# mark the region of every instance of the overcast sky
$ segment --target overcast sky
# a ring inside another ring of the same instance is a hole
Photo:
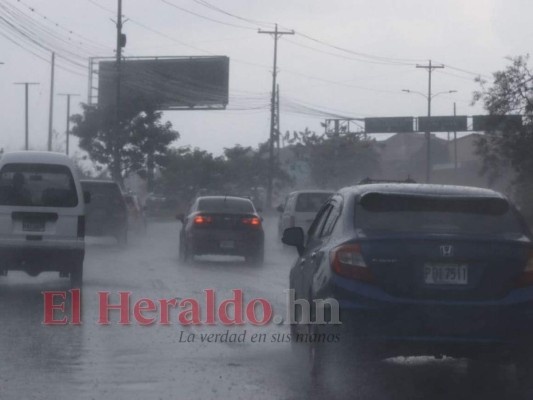
[[[176,111],[164,113],[182,136],[175,145],[198,147],[219,154],[227,147],[237,144],[255,146],[268,138],[273,42],[271,36],[258,34],[256,29],[271,29],[276,22],[284,29],[294,29],[297,35],[283,37],[279,43],[278,61],[282,132],[308,129],[320,131],[327,112],[350,117],[395,116],[419,116],[427,113],[427,101],[422,95],[402,93],[402,88],[427,93],[427,70],[416,68],[416,64],[443,64],[447,66],[433,73],[433,93],[457,90],[454,94],[440,94],[433,99],[432,115],[451,115],[456,101],[458,115],[472,115],[484,113],[480,105],[471,106],[472,92],[478,87],[474,80],[477,74],[489,79],[492,73],[508,65],[507,57],[527,54],[533,42],[533,26],[530,22],[533,6],[531,0],[329,0],[206,0],[203,5],[201,0],[123,0],[123,13],[128,20],[123,28],[128,37],[125,56],[158,56],[224,55],[230,57],[230,103],[227,111]],[[0,16],[16,15],[17,24],[11,28],[1,25],[0,85],[3,106],[0,111],[2,121],[1,146],[10,150],[21,149],[24,143],[24,88],[12,83],[28,81],[41,83],[30,88],[30,143],[33,148],[45,148],[48,129],[50,73],[49,52],[26,40],[12,29],[39,31],[44,29],[56,39],[45,44],[58,52],[58,67],[55,78],[55,93],[80,93],[73,101],[72,112],[79,112],[78,103],[87,101],[87,56],[112,56],[115,43],[115,26],[111,20],[116,9],[116,0],[0,0]],[[66,112],[65,97],[54,96],[54,129],[62,133],[57,144],[64,140]],[[242,19],[208,8],[209,3]],[[28,17],[13,12],[13,7]]]

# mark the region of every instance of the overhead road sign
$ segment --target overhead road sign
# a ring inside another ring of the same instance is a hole
[[[413,117],[383,117],[381,118],[365,118],[365,133],[398,133],[413,132]]]
[[[522,121],[522,116],[518,115],[478,115],[473,117],[473,131],[493,131],[516,130],[520,130],[523,124]]]
[[[456,132],[467,131],[467,116],[432,116],[430,117],[418,117],[418,131],[423,132]]]

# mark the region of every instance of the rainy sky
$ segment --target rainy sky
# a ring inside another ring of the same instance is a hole
[[[230,57],[230,102],[226,111],[172,111],[164,115],[182,135],[175,145],[198,147],[219,154],[227,147],[237,144],[255,146],[268,138],[270,115],[269,108],[273,50],[273,39],[268,35],[257,34],[257,29],[270,30],[276,22],[282,30],[295,30],[295,35],[284,35],[279,42],[278,65],[282,132],[308,129],[322,131],[321,123],[327,117],[419,116],[427,113],[428,72],[415,66],[432,62],[446,67],[433,73],[432,115],[451,115],[454,101],[459,115],[473,115],[483,113],[481,105],[471,105],[472,93],[479,86],[473,81],[477,75],[490,80],[492,73],[508,65],[506,57],[527,54],[533,42],[533,27],[530,23],[533,3],[526,0],[404,0],[335,0],[331,1],[315,0],[123,0],[124,33],[128,36],[124,56],[169,56],[224,55]],[[30,145],[35,149],[46,148],[50,89],[50,50],[57,51],[53,127],[58,133],[55,141],[57,148],[63,145],[66,121],[66,100],[58,93],[74,93],[72,112],[79,112],[78,102],[87,102],[88,80],[88,56],[113,56],[116,39],[114,22],[117,4],[116,0],[0,0],[2,17],[9,16],[10,24],[1,26],[0,86],[2,101],[2,146],[9,150],[21,149],[24,142],[24,89],[17,82],[39,82],[30,88]],[[45,44],[31,42],[23,38],[41,34],[48,39]],[[422,92],[408,94],[401,89]]]

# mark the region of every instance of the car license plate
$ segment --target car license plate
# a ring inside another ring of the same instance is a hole
[[[424,269],[424,280],[425,284],[434,285],[464,285],[468,284],[468,266],[464,264],[425,264]]]
[[[221,241],[220,244],[220,248],[225,249],[232,249],[236,246],[235,245],[234,241]]]
[[[28,221],[23,221],[22,227],[23,231],[38,232],[43,232],[45,229],[45,222],[43,221],[31,221],[26,220]]]

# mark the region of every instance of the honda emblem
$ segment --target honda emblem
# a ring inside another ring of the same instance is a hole
[[[451,245],[442,245],[441,244],[440,249],[441,256],[446,257],[452,257],[454,252],[453,251],[453,246]]]

